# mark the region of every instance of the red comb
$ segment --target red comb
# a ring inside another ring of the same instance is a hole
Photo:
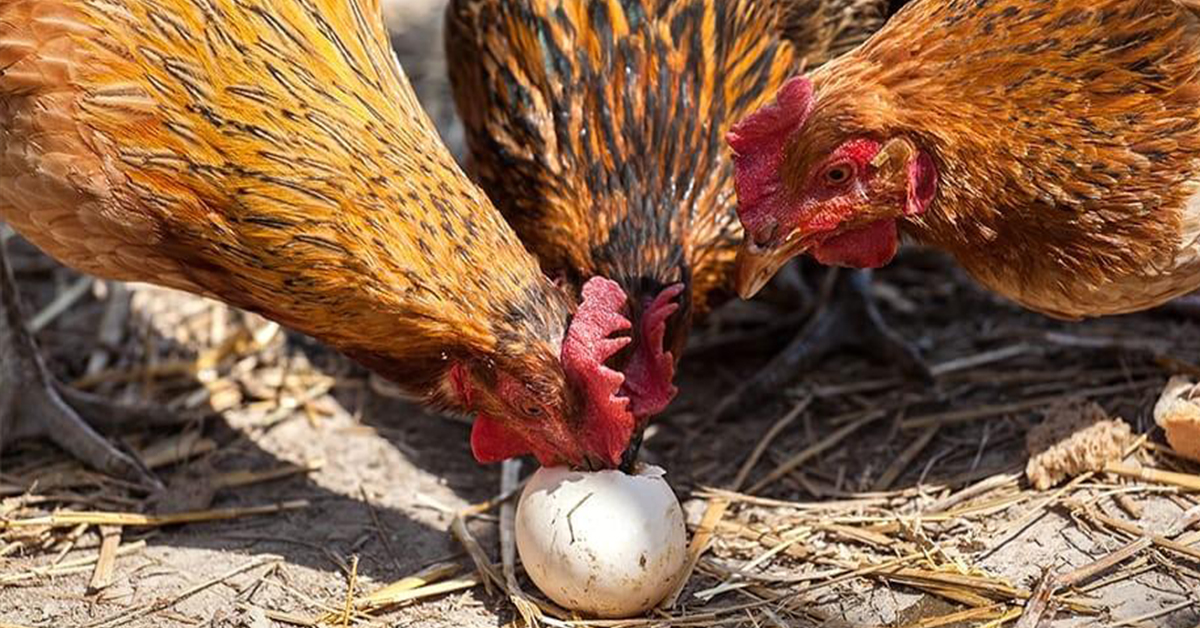
[[[676,395],[677,389],[673,384],[675,365],[672,353],[664,350],[663,343],[667,320],[680,306],[674,299],[684,290],[684,284],[675,284],[662,290],[645,310],[642,320],[642,339],[625,370],[626,378],[624,393],[631,399],[630,409],[635,417],[644,418],[661,412]]]
[[[630,337],[610,338],[611,334],[631,328],[631,322],[620,313],[628,298],[616,282],[602,277],[593,277],[583,286],[581,303],[563,341],[561,360],[564,368],[570,377],[586,391],[588,431],[596,446],[609,455],[611,464],[617,465],[632,433],[634,422],[627,408],[628,400],[618,395],[625,378],[621,373],[605,366],[604,362],[630,342]]]
[[[734,184],[738,199],[738,215],[749,232],[757,234],[773,209],[775,197],[781,186],[779,168],[783,160],[785,143],[803,124],[813,108],[812,85],[806,77],[792,77],[779,90],[774,103],[767,104],[734,125],[725,138],[734,151],[733,162],[735,167]]]
[[[759,152],[768,147],[780,147],[790,133],[798,128],[807,118],[813,106],[812,85],[810,80],[800,75],[787,80],[777,92],[775,102],[765,105],[733,125],[725,138],[738,155]]]

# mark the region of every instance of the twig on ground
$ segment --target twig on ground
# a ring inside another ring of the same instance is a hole
[[[875,483],[873,487],[874,491],[887,491],[899,476],[910,466],[912,462],[936,436],[940,428],[940,425],[931,425],[900,454],[888,467],[883,474]]]
[[[247,563],[178,593],[170,598],[140,604],[104,618],[84,625],[80,628],[110,628],[130,622],[149,614],[167,609],[199,592],[225,581],[247,571],[284,560],[281,556],[265,555],[255,558]]]
[[[90,276],[80,276],[70,286],[61,292],[45,307],[27,320],[27,327],[31,333],[36,334],[45,328],[61,315],[68,310],[88,293],[96,279]]]
[[[809,395],[797,402],[784,416],[777,420],[763,436],[742,465],[729,489],[735,491],[740,490],[756,464],[776,437],[789,425],[805,411],[814,399]]]
[[[875,411],[835,431],[823,439],[795,455],[779,465],[763,478],[749,488],[746,492],[752,494],[757,493],[802,464],[838,444],[860,428],[882,417],[885,413],[881,411]]]
[[[659,608],[668,609],[673,608],[694,572],[700,558],[710,546],[721,520],[724,516],[729,506],[729,501],[721,499],[712,499],[709,503],[698,527],[694,533],[688,549],[688,561],[679,581],[672,590],[659,605]]]
[[[341,624],[344,628],[349,625],[351,619],[352,611],[356,607],[355,602],[355,592],[357,584],[358,570],[358,566],[359,560],[357,555],[351,556],[351,566],[348,575],[347,591],[341,619]]]
[[[157,515],[134,513],[83,511],[64,511],[45,516],[16,520],[0,521],[0,530],[15,528],[40,526],[63,527],[85,523],[97,525],[146,526],[150,527],[231,519],[243,517],[276,513],[307,508],[311,504],[306,500],[292,500],[276,504],[252,507],[227,508]]]
[[[94,571],[87,587],[88,594],[93,594],[106,587],[111,583],[113,574],[115,568],[116,552],[121,542],[122,530],[121,526],[105,525],[99,526],[101,543]]]
[[[360,494],[364,502],[367,506],[376,529],[377,534],[386,550],[393,565],[399,572],[401,568],[398,556],[392,546],[390,539],[390,532],[380,519],[376,510],[364,486],[360,485]]]

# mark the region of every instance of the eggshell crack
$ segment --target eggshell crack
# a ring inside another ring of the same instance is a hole
[[[687,543],[683,512],[661,468],[645,465],[633,476],[620,471],[582,472],[559,468],[540,468],[530,479],[521,496],[516,515],[516,541],[521,560],[528,575],[543,593],[564,607],[598,617],[619,618],[643,614],[659,603],[672,589],[685,570]]]

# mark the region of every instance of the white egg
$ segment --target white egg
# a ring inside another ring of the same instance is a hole
[[[687,557],[687,539],[682,511],[660,468],[643,464],[635,476],[618,471],[582,472],[559,468],[541,468],[531,477],[522,494],[516,514],[516,537],[518,552],[527,573],[540,590],[562,607],[600,617],[621,618],[642,614],[655,606],[670,592],[683,573]]]

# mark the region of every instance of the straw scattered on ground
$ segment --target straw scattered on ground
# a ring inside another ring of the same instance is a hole
[[[1075,324],[1053,322],[997,300],[969,283],[946,259],[917,250],[877,274],[876,290],[887,319],[921,346],[937,378],[931,387],[900,378],[892,369],[851,354],[835,356],[731,421],[717,421],[714,409],[796,332],[816,305],[785,290],[725,308],[696,332],[683,364],[680,397],[648,432],[643,455],[667,469],[690,518],[692,574],[658,611],[642,619],[589,621],[547,603],[522,573],[507,527],[521,473],[475,466],[462,421],[431,416],[341,357],[268,322],[205,300],[154,288],[100,282],[66,271],[15,238],[9,247],[47,359],[63,381],[117,400],[156,403],[181,421],[177,427],[129,430],[116,437],[164,480],[163,491],[132,485],[83,470],[46,443],[24,443],[5,454],[0,472],[0,627],[146,627],[407,626],[437,628],[513,626],[889,626],[916,628],[951,626],[1142,626],[1196,628],[1200,619],[1200,465],[1174,451],[1154,413],[1159,394],[1172,376],[1200,379],[1200,304],[1187,300],[1156,312]],[[1027,478],[1027,435],[1064,403],[1121,418],[1129,430],[1108,442],[1120,450],[1042,481]],[[411,23],[400,43],[403,60],[452,141],[458,135],[446,105],[439,59],[409,62],[438,48],[427,35],[440,13],[436,0],[426,10],[401,13]]]

